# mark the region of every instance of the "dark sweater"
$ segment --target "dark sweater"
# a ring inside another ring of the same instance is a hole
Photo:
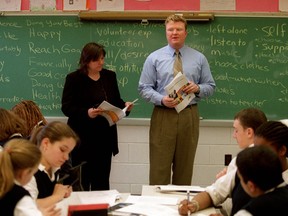
[[[18,202],[25,196],[30,196],[29,192],[22,187],[15,184],[14,184],[13,188],[1,199],[0,200],[0,207],[1,215],[6,216],[14,216],[14,210]]]
[[[286,216],[288,213],[288,186],[283,186],[285,187],[280,187],[270,192],[264,194],[252,199],[251,200],[248,204],[243,207],[243,209],[245,209],[249,212],[254,216],[273,216],[271,215],[280,216]]]
[[[39,193],[37,198],[45,198],[52,195],[53,193],[54,187],[56,183],[56,180],[52,182],[49,177],[44,171],[39,170],[34,174],[37,184],[37,186]]]

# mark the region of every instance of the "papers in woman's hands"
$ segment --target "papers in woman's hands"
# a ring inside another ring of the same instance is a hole
[[[166,93],[167,93],[170,98],[173,98],[178,100],[178,104],[175,108],[178,113],[184,109],[192,100],[195,96],[195,94],[193,93],[187,94],[181,90],[186,87],[188,83],[188,81],[184,74],[183,75],[180,71],[174,78],[165,88]]]
[[[100,115],[101,115],[107,119],[109,123],[110,126],[114,125],[117,122],[126,116],[125,110],[126,106],[123,110],[115,106],[114,106],[108,102],[104,100],[97,108],[99,108],[103,110]]]
[[[126,112],[128,108],[128,106],[124,107],[126,108],[121,109],[115,106],[104,100],[97,108],[99,108],[103,110],[104,111],[99,114],[103,116],[108,120],[110,126],[114,125],[117,122],[126,116]],[[134,104],[138,99],[136,99],[132,102],[130,103]]]

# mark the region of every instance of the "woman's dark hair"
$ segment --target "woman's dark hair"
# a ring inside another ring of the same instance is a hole
[[[94,42],[90,42],[85,45],[82,50],[81,55],[79,62],[79,67],[80,71],[86,74],[88,73],[87,66],[88,68],[88,64],[92,61],[95,61],[99,59],[101,56],[105,57],[106,53],[106,52],[103,45],[98,44]]]

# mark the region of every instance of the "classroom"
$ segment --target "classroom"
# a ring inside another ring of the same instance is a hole
[[[56,0],[56,9],[47,11],[30,11],[29,0],[22,0],[20,11],[2,12],[0,18],[0,93],[0,106],[8,109],[22,99],[30,99],[36,102],[45,116],[50,121],[57,120],[68,121],[61,111],[61,96],[66,74],[76,69],[82,45],[90,41],[96,41],[104,45],[107,51],[105,67],[116,71],[121,95],[129,101],[140,98],[132,113],[118,123],[118,132],[120,153],[113,159],[110,181],[112,189],[133,194],[141,194],[142,185],[149,184],[149,128],[152,106],[139,97],[137,86],[145,58],[154,50],[166,44],[163,20],[144,20],[140,17],[136,20],[122,20],[121,16],[113,20],[109,19],[109,13],[99,20],[81,20],[81,11],[63,10],[63,1]],[[202,52],[207,56],[217,87],[215,94],[199,103],[201,119],[200,124],[200,135],[191,185],[207,186],[215,180],[216,173],[223,168],[226,154],[234,156],[240,151],[232,135],[232,124],[234,114],[241,109],[252,106],[262,109],[271,120],[286,119],[288,115],[287,108],[288,100],[287,37],[288,32],[287,21],[287,3],[282,0],[232,0],[226,5],[221,1],[217,1],[223,9],[213,10],[214,6],[211,1],[197,0],[152,0],[148,1],[124,0],[124,12],[132,12],[135,17],[141,11],[154,13],[187,13],[193,12],[213,15],[213,19],[202,21],[189,21],[188,34],[188,45]],[[88,13],[97,13],[97,1],[87,0]]]

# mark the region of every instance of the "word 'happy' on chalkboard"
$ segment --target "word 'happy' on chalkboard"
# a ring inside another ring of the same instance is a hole
[[[86,43],[93,41],[103,44],[106,48],[105,67],[116,72],[120,91],[124,100],[130,101],[136,98],[140,99],[138,105],[136,105],[128,118],[150,118],[153,106],[139,98],[137,87],[143,64],[147,56],[153,51],[167,44],[163,22],[150,22],[147,26],[137,22],[82,22],[75,16],[8,16],[0,18],[0,106],[9,109],[22,99],[30,99],[35,101],[40,107],[45,116],[63,116],[61,109],[61,97],[66,74],[77,69],[81,50]],[[186,44],[204,53],[208,60],[217,86],[215,94],[199,103],[200,114],[205,119],[233,119],[234,114],[243,108],[254,106],[261,109],[267,114],[269,119],[282,119],[288,117],[287,107],[288,103],[288,32],[287,19],[267,17],[263,18],[217,17],[211,22],[189,23]]]

